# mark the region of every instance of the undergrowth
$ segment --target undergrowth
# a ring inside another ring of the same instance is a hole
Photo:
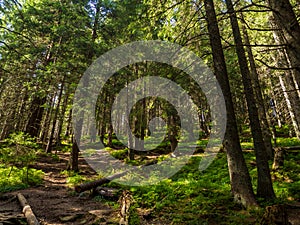
[[[169,224],[258,224],[264,211],[264,207],[268,205],[283,203],[289,203],[294,200],[299,200],[300,194],[300,158],[298,155],[290,154],[286,156],[285,166],[282,170],[271,173],[274,180],[274,189],[277,199],[272,202],[258,202],[263,206],[259,209],[246,211],[242,206],[235,204],[230,193],[230,183],[226,157],[226,153],[220,153],[214,161],[206,170],[202,171],[198,169],[201,156],[196,156],[192,157],[188,164],[172,177],[164,180],[155,185],[140,187],[126,187],[112,182],[107,186],[123,189],[129,189],[133,195],[134,201],[132,208],[132,219],[131,224],[139,224],[141,220],[136,211],[142,209],[151,211],[150,218],[165,221]],[[245,152],[244,154],[251,177],[254,189],[256,192],[257,173],[254,152]]]
[[[0,163],[0,192],[7,192],[26,188],[30,186],[32,186],[37,185],[42,183],[42,179],[44,174],[43,171],[31,168],[27,171],[26,167],[21,168],[13,167],[8,168],[4,165]],[[28,181],[26,175],[28,171]]]
[[[5,192],[20,189],[26,188],[30,186],[39,184],[42,182],[43,174],[42,170],[37,170],[29,167],[35,162],[39,149],[39,145],[35,141],[35,139],[26,134],[22,132],[10,134],[9,138],[2,141],[0,147],[0,192]]]

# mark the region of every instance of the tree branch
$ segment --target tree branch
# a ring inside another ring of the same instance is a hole
[[[292,70],[297,69],[299,68],[293,67],[277,67],[268,65],[267,63],[260,59],[256,59],[256,60],[264,65],[270,69],[277,70],[289,71]]]
[[[32,40],[28,37],[16,31],[9,29],[6,27],[0,26],[0,28],[4,29],[8,31],[21,36],[26,39],[35,47],[36,47],[36,46]]]
[[[7,44],[3,41],[0,40],[0,43],[4,44],[8,49],[13,51],[17,53],[18,55],[23,56],[25,55],[22,54],[18,51],[17,50],[12,48]],[[25,58],[29,60],[31,63],[31,59],[29,59],[26,55]]]

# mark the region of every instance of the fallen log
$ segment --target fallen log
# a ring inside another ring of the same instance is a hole
[[[85,183],[75,186],[75,190],[78,194],[79,193],[89,190],[93,189],[99,186],[110,182],[115,179],[119,178],[127,174],[128,171],[123,171],[123,172],[115,174],[111,176],[94,181],[86,183]]]
[[[131,169],[124,171],[98,180],[90,182],[85,183],[75,186],[75,191],[78,193],[80,193],[88,190],[95,189],[95,188],[104,184],[106,184],[112,181],[113,180],[124,176],[131,171],[133,170]],[[151,161],[140,167],[142,168],[149,165],[157,164],[158,161],[156,160],[152,160],[154,161]]]
[[[27,222],[30,225],[38,225],[40,224],[37,219],[32,210],[25,197],[20,193],[18,193],[17,196],[20,203],[23,209],[22,210],[23,214],[25,215]]]

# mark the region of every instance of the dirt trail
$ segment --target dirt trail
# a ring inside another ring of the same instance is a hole
[[[65,170],[68,158],[68,154],[59,154],[59,161],[47,156],[40,156],[34,168],[43,170],[45,174],[43,182],[40,186],[30,188],[23,190],[7,193],[1,196],[0,209],[0,215],[14,215],[15,219],[11,219],[12,224],[19,224],[17,218],[22,218],[21,209],[20,205],[15,197],[18,192],[22,193],[26,198],[36,216],[42,225],[55,225],[64,224],[68,225],[87,224],[92,224],[97,221],[97,224],[118,224],[118,210],[114,210],[103,203],[94,200],[86,194],[82,195],[75,194],[73,190],[68,187],[66,183],[66,175],[61,174],[61,171]],[[79,160],[81,174],[88,177],[93,177],[95,173],[85,162],[81,157]],[[10,223],[2,223],[4,225]],[[23,218],[21,222],[25,220]]]

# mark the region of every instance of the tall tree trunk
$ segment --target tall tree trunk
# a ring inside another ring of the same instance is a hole
[[[71,169],[76,171],[77,169],[78,171],[78,157],[79,149],[81,138],[83,126],[84,116],[84,111],[83,113],[84,108],[84,104],[82,104],[81,107],[81,111],[79,116],[80,120],[76,122],[76,126],[73,141],[72,146],[72,151],[70,159],[72,168]],[[96,10],[92,31],[92,43],[94,43],[98,35],[97,34],[98,27],[99,23],[99,19],[101,14],[101,6],[102,0],[101,2],[100,0],[96,2]],[[91,47],[92,48],[88,49],[86,57],[88,61],[92,62],[93,58],[95,54],[94,50],[91,45]],[[84,82],[84,87],[88,87],[89,85],[89,79],[85,79]]]
[[[125,121],[126,119],[126,122],[129,126],[129,130],[127,130],[128,142],[127,141],[128,151],[128,158],[129,160],[133,160],[135,159],[135,155],[134,151],[135,147],[134,139],[133,135],[136,135],[132,133],[132,131],[134,128],[134,119],[135,115],[133,115],[133,118],[131,122],[130,115],[131,117],[130,113],[128,115],[124,114],[126,115]],[[128,108],[129,104],[129,91],[127,87],[126,98],[126,112],[131,112],[129,111],[130,109]],[[127,76],[126,86],[128,87],[129,81],[129,76]]]
[[[55,142],[58,144],[56,145],[61,145],[61,133],[63,128],[64,120],[67,108],[68,107],[69,95],[70,94],[66,93],[64,98],[63,107],[62,105],[62,110],[61,114],[59,118],[58,130],[55,136]]]
[[[253,138],[256,156],[258,175],[257,195],[264,198],[269,199],[275,198],[275,194],[273,189],[268,160],[266,149],[264,144],[262,132],[259,120],[258,111],[255,100],[254,95],[250,74],[244,49],[236,15],[231,0],[226,0],[226,4],[230,15],[230,19],[233,32],[234,39],[236,47],[236,51],[238,56],[238,60],[240,67],[244,89],[244,91],[247,103],[249,115],[250,125]]]
[[[295,133],[299,139],[300,137],[300,129],[299,131],[300,125],[300,100],[297,89],[296,83],[297,83],[293,75],[296,71],[297,70],[293,70],[289,71],[285,71],[284,75],[283,77],[279,77],[280,84],[282,88],[285,99],[288,106],[289,113],[291,117],[292,123]],[[285,49],[279,50],[278,51],[277,50],[278,54],[277,66],[280,67],[294,67],[289,59],[288,48]],[[274,20],[271,16],[269,20],[271,24],[274,29],[273,34],[275,42],[279,45],[280,44],[285,43],[284,36],[283,32],[279,30],[279,28]]]
[[[55,130],[56,128],[58,115],[61,102],[62,98],[63,88],[64,90],[65,75],[62,81],[58,97],[58,100],[54,114],[52,126],[51,132],[49,137],[47,145],[46,150],[47,153],[51,153],[51,150],[53,142]]]
[[[279,28],[282,29],[284,41],[282,44],[286,44],[286,48],[289,59],[291,64],[294,69],[294,73],[298,88],[300,85],[300,26],[294,11],[291,4],[289,0],[268,0],[269,5],[272,10],[275,21]]]
[[[243,15],[242,13],[240,14],[243,20],[242,28],[243,30],[245,44],[248,46],[246,48],[250,64],[251,72],[251,77],[254,85],[253,86],[256,99],[257,107],[258,108],[259,120],[261,124],[262,131],[264,144],[265,146],[268,157],[269,160],[273,159],[273,151],[271,139],[271,132],[269,126],[268,119],[267,121],[265,106],[263,96],[262,97],[261,85],[260,85],[257,71],[254,58],[252,51],[248,34],[244,21]]]
[[[28,123],[26,127],[26,133],[30,134],[33,137],[38,137],[39,132],[41,127],[41,123],[44,111],[43,105],[46,103],[46,97],[35,97],[32,103],[31,110],[33,111],[31,115],[30,116]]]
[[[223,144],[227,153],[227,157],[230,177],[231,185],[231,191],[236,201],[247,207],[257,206],[252,187],[251,180],[243,155],[238,134],[235,114],[233,105],[232,98],[224,55],[222,47],[220,34],[216,17],[213,0],[206,0],[204,1],[208,25],[209,36],[213,54],[214,68],[216,77],[221,87],[225,99],[227,114],[227,124],[225,138]]]

